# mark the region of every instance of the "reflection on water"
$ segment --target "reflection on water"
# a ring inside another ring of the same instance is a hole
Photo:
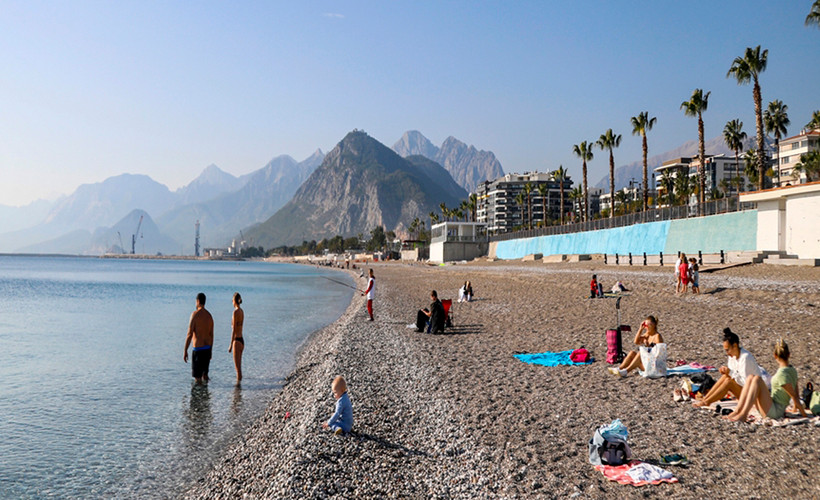
[[[207,447],[206,438],[209,432],[213,419],[211,408],[211,395],[207,384],[197,383],[192,383],[188,407],[185,413],[185,418],[183,421],[185,424],[184,434],[186,437],[187,448],[192,451],[197,451]]]
[[[231,413],[234,424],[237,424],[239,421],[238,417],[242,409],[242,390],[241,383],[237,383],[234,388],[231,406]]]

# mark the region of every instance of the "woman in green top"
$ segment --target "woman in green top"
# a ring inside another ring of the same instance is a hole
[[[751,410],[756,404],[760,414],[772,419],[782,419],[790,399],[794,401],[794,407],[800,412],[803,417],[807,416],[798,396],[797,371],[788,362],[790,355],[788,345],[781,339],[776,344],[774,350],[774,357],[778,364],[779,368],[771,380],[771,392],[769,392],[764,380],[759,376],[753,375],[748,378],[739,398],[737,409],[725,418],[731,421],[746,421]]]

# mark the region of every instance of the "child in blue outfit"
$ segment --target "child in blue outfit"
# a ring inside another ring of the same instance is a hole
[[[336,434],[347,433],[351,431],[353,424],[353,416],[352,405],[347,392],[346,382],[342,376],[337,376],[332,383],[332,391],[334,396],[337,401],[334,413],[328,421],[323,424],[323,428],[332,430]]]

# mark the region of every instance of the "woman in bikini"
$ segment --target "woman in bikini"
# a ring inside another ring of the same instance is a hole
[[[241,362],[244,349],[243,327],[244,319],[244,312],[241,307],[242,300],[241,296],[238,292],[233,295],[233,300],[234,310],[232,316],[232,336],[228,352],[233,352],[233,356],[237,375],[237,383],[242,380]]]
[[[634,343],[639,346],[644,346],[651,347],[656,344],[665,343],[657,328],[657,319],[650,315],[644,321],[641,325],[634,339]],[[644,367],[641,360],[640,352],[633,350],[628,353],[624,360],[618,368],[610,367],[609,371],[614,374],[623,377],[636,368],[644,371]]]

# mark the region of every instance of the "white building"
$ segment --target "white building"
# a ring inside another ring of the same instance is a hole
[[[487,254],[489,244],[487,234],[487,227],[485,223],[467,222],[448,222],[433,225],[431,231],[431,241],[429,253],[429,261],[441,263],[451,261],[470,260]]]
[[[795,166],[800,162],[800,156],[811,151],[815,151],[820,150],[820,129],[816,129],[811,131],[803,131],[798,135],[781,140],[778,149],[778,158],[776,158],[778,165],[775,176],[775,182],[777,183],[779,178],[779,186],[783,186],[804,183],[806,180],[805,174],[797,175],[793,170]]]
[[[523,174],[507,174],[492,181],[487,181],[476,189],[477,201],[476,218],[478,222],[486,224],[489,231],[496,233],[511,231],[515,227],[528,225],[530,221],[528,212],[530,205],[532,210],[532,225],[536,227],[546,221],[553,221],[560,218],[561,202],[560,184],[551,173],[532,172]],[[564,212],[570,212],[572,207],[569,197],[572,186],[572,180],[568,178],[564,182]],[[516,201],[516,195],[523,193],[526,183],[532,184],[529,202],[520,207]],[[538,189],[539,185],[547,185],[546,194],[542,197]]]

